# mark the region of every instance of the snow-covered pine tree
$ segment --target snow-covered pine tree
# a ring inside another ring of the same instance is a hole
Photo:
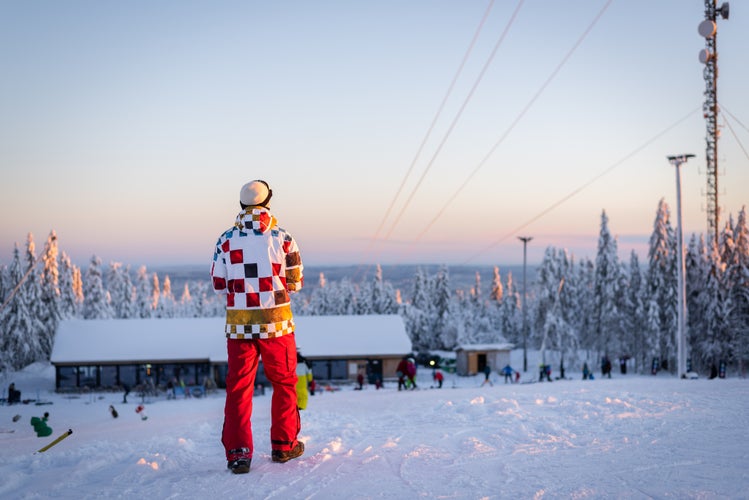
[[[522,346],[522,329],[521,302],[519,294],[514,284],[512,272],[508,272],[500,310],[500,325],[499,330],[508,341],[514,343],[516,347]]]
[[[136,290],[136,317],[143,318],[150,318],[153,314],[151,285],[150,285],[146,266],[141,266],[136,273],[136,280],[135,284]]]
[[[85,274],[84,283],[84,297],[82,313],[84,319],[111,319],[114,315],[109,299],[108,294],[104,287],[101,268],[101,260],[95,254],[91,259]]]
[[[153,272],[151,279],[152,284],[151,291],[151,310],[153,316],[158,317],[158,309],[161,292],[160,281],[157,273]]]
[[[694,233],[690,239],[685,256],[685,265],[686,273],[685,277],[687,320],[687,340],[688,352],[687,356],[691,361],[693,371],[700,371],[706,367],[701,362],[700,351],[695,349],[707,328],[705,321],[704,301],[705,289],[709,267],[705,245],[704,236],[700,235],[699,241]]]
[[[431,342],[432,313],[430,300],[431,294],[431,284],[428,277],[422,268],[418,268],[414,277],[414,281],[411,301],[405,311],[405,323],[413,345],[414,349],[418,351],[428,350]]]
[[[170,278],[167,274],[164,279],[162,290],[158,299],[155,311],[155,317],[160,318],[170,318],[175,316],[175,308],[176,302],[171,287],[171,282]],[[157,284],[156,277],[154,280],[155,285]]]
[[[110,296],[113,313],[113,318],[130,318],[135,316],[135,307],[131,282],[129,276],[129,271],[122,263],[116,262],[110,262],[106,275],[106,287]]]
[[[0,327],[0,351],[2,355],[0,362],[7,369],[18,370],[33,362],[44,359],[43,347],[40,341],[39,333],[44,326],[39,317],[33,315],[30,298],[34,295],[25,284],[29,281],[21,282],[28,269],[21,262],[20,252],[17,243],[14,248],[13,257],[9,269],[9,276],[13,289],[20,283],[22,283],[7,304],[0,319],[2,323]]]
[[[619,286],[620,270],[616,240],[610,233],[608,226],[608,218],[604,209],[601,216],[601,222],[595,268],[594,295],[595,307],[593,320],[596,334],[596,349],[599,354],[611,357],[614,353],[620,352],[620,345],[622,333],[621,328],[619,304],[620,291]]]
[[[329,302],[327,298],[328,292],[327,280],[323,272],[319,272],[319,276],[318,287],[313,290],[309,297],[308,303],[301,305],[300,312],[303,315],[324,315],[328,314]]]
[[[726,278],[726,268],[717,245],[712,241],[709,262],[710,266],[704,289],[703,302],[701,306],[704,316],[705,331],[693,347],[693,352],[698,353],[700,362],[705,366],[713,367],[717,370],[720,362],[733,362],[733,357],[730,327],[732,307],[730,292]]]
[[[560,286],[560,275],[556,258],[556,248],[549,246],[545,250],[543,259],[537,271],[536,288],[537,292],[536,299],[534,303],[532,319],[534,326],[534,330],[539,336],[532,336],[532,344],[537,346],[541,349],[542,363],[546,364],[545,353],[549,343],[548,336],[549,330],[545,327],[552,322],[547,321],[548,315],[553,314],[552,310],[554,306],[557,292]]]
[[[659,203],[649,244],[649,264],[647,272],[646,286],[649,299],[654,300],[658,305],[659,315],[659,329],[651,332],[657,337],[649,340],[650,344],[656,350],[652,354],[660,359],[661,365],[669,366],[675,368],[674,361],[676,356],[675,345],[675,337],[677,333],[678,303],[677,285],[676,241],[675,234],[670,223],[670,215],[668,206],[662,198]]]
[[[580,346],[587,351],[585,360],[591,363],[594,361],[591,352],[595,351],[597,342],[595,314],[595,299],[594,295],[595,287],[595,266],[592,260],[586,257],[582,259],[577,267],[577,291],[578,295],[577,299],[578,315],[579,320],[577,325]]]
[[[81,304],[75,286],[75,276],[80,277],[80,272],[78,268],[73,265],[68,255],[64,251],[60,253],[59,272],[59,286],[60,294],[58,302],[61,318],[66,319],[77,317],[79,313]]]
[[[195,317],[191,294],[188,282],[184,282],[183,289],[179,299],[178,308],[179,312],[176,316],[183,317]]]
[[[54,335],[62,315],[60,304],[59,273],[59,263],[57,237],[54,231],[51,231],[46,242],[42,256],[43,268],[42,268],[40,285],[41,287],[42,321],[45,326],[40,335],[46,360],[51,354],[52,348],[54,341]]]
[[[449,280],[449,271],[447,265],[441,265],[434,280],[433,293],[434,323],[433,324],[433,339],[430,344],[432,349],[451,349],[455,347],[457,339],[456,334],[456,329],[447,327],[451,320],[451,296]]]
[[[743,375],[744,371],[743,364],[749,360],[749,231],[746,218],[746,207],[742,207],[733,230],[733,246],[730,256],[730,260],[726,260],[726,275],[732,309],[732,313],[730,317],[730,325],[732,350],[738,366],[738,372]]]
[[[395,292],[391,284],[384,280],[381,266],[378,264],[376,268],[376,272],[372,287],[371,298],[370,302],[372,309],[372,313],[377,314],[395,314],[398,309],[395,298]]]
[[[499,267],[494,265],[493,271],[493,275],[491,295],[490,296],[491,300],[499,306],[502,301],[504,293]]]
[[[626,338],[625,347],[634,360],[636,372],[642,374],[648,365],[648,353],[647,340],[645,336],[647,329],[647,308],[644,299],[644,289],[643,276],[637,253],[632,249],[630,256],[627,296],[627,309],[624,313],[627,319],[626,326],[629,330],[629,334]]]

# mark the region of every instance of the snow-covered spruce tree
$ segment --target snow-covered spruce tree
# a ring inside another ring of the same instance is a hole
[[[642,271],[639,262],[639,258],[636,252],[632,249],[630,257],[628,287],[626,291],[627,296],[626,325],[629,331],[625,346],[635,362],[635,372],[642,374],[648,365],[648,351],[646,335],[647,329],[647,308],[644,298],[644,284]]]
[[[106,274],[106,287],[110,295],[114,318],[119,318],[124,319],[136,317],[136,306],[133,288],[129,275],[129,269],[118,262],[111,262]]]
[[[314,289],[310,295],[307,303],[301,304],[300,313],[302,315],[324,315],[328,314],[328,304],[329,302],[327,297],[329,289],[327,280],[323,272],[319,272],[319,276],[318,287]]]
[[[372,309],[372,313],[377,314],[396,314],[399,308],[396,301],[395,292],[391,283],[384,280],[381,266],[378,264],[376,268],[376,272],[374,280],[371,287],[371,298],[370,302]]]
[[[488,314],[487,302],[485,301],[481,283],[480,273],[475,272],[475,285],[470,289],[469,296],[469,300],[467,306],[471,312],[469,319],[469,323],[466,324],[466,329],[474,329],[474,341],[478,343],[492,343],[500,341],[497,337],[497,333],[493,326]]]
[[[161,294],[161,290],[160,281],[157,273],[153,272],[151,278],[151,306],[152,316],[157,317],[158,311],[159,302]]]
[[[577,296],[578,321],[577,323],[579,343],[580,347],[586,351],[585,361],[592,363],[596,360],[592,352],[595,350],[597,341],[594,316],[595,306],[594,290],[595,280],[595,266],[591,259],[586,257],[580,260],[576,270]]]
[[[537,303],[536,312],[540,314],[536,319],[538,330],[541,334],[541,344],[542,362],[546,364],[545,353],[548,348],[560,352],[560,361],[559,372],[561,377],[566,377],[565,370],[565,360],[568,364],[576,361],[579,342],[577,331],[574,321],[574,312],[576,308],[577,286],[573,261],[565,250],[548,247],[539,270],[539,278],[537,282]]]
[[[135,284],[136,292],[136,317],[141,318],[149,318],[153,316],[152,299],[152,293],[147,271],[146,266],[141,266],[136,273],[136,280]]]
[[[705,288],[709,271],[709,263],[704,238],[701,234],[699,239],[693,234],[690,239],[685,256],[685,264],[686,274],[685,278],[687,319],[687,335],[688,357],[691,361],[693,371],[703,371],[710,367],[701,362],[702,357],[697,346],[707,330],[706,317],[704,309],[706,292]]]
[[[506,339],[517,347],[522,346],[522,321],[521,302],[519,294],[515,286],[512,273],[508,272],[500,309],[500,323],[499,330]]]
[[[545,250],[543,259],[537,271],[536,286],[536,298],[532,309],[533,313],[531,317],[534,326],[533,330],[536,335],[532,335],[529,339],[531,345],[537,346],[541,351],[542,357],[541,362],[546,364],[545,351],[547,344],[547,331],[545,328],[547,321],[547,316],[552,313],[556,295],[561,283],[561,279],[556,258],[556,251],[554,247],[549,246]]]
[[[485,302],[485,309],[490,325],[491,330],[496,338],[495,342],[498,342],[500,338],[506,341],[507,339],[502,330],[501,311],[501,306],[504,293],[504,287],[502,283],[500,272],[498,266],[494,266],[490,292],[488,298]]]
[[[13,290],[20,283],[16,293],[10,299],[0,317],[0,350],[3,354],[3,364],[13,370],[18,370],[33,362],[44,359],[43,345],[40,341],[39,333],[45,327],[40,319],[32,313],[31,302],[34,292],[27,287],[28,280],[21,282],[28,269],[22,264],[18,245],[15,245],[12,259],[9,269],[9,279]]]
[[[732,361],[733,357],[730,327],[730,321],[732,309],[730,290],[727,284],[725,266],[717,246],[713,240],[711,247],[711,252],[709,260],[709,269],[701,301],[700,309],[704,315],[705,330],[692,347],[694,353],[698,353],[698,360],[705,366],[717,369],[721,361],[728,363]]]
[[[95,254],[91,259],[85,274],[83,286],[84,299],[82,311],[84,319],[109,319],[113,318],[114,314],[109,301],[109,296],[103,285],[103,281],[101,267],[101,261]]]
[[[183,289],[177,304],[177,309],[176,316],[181,317],[196,317],[194,314],[194,306],[188,282],[184,282]]]
[[[430,280],[422,268],[418,268],[414,277],[414,282],[412,292],[411,301],[405,309],[405,314],[404,318],[407,331],[411,339],[413,347],[416,351],[424,351],[429,349],[432,334],[431,329],[432,323],[431,284]]]
[[[50,231],[42,256],[43,267],[41,274],[41,301],[42,321],[44,328],[40,334],[41,340],[46,360],[51,354],[54,341],[54,335],[62,315],[60,302],[61,296],[59,285],[59,263],[57,237],[54,231]]]
[[[648,255],[649,263],[647,272],[646,287],[647,297],[658,304],[659,316],[658,320],[659,324],[658,330],[651,333],[656,336],[648,341],[654,350],[649,354],[659,358],[662,365],[674,368],[675,352],[675,339],[677,332],[678,307],[677,280],[676,238],[670,222],[670,213],[667,205],[662,198],[659,202],[654,224],[653,231],[650,238]]]
[[[175,308],[176,302],[171,287],[171,281],[168,275],[164,279],[162,290],[158,299],[155,310],[155,317],[160,318],[171,318],[175,316]],[[157,283],[156,278],[154,278],[154,283]]]
[[[620,344],[623,333],[621,329],[621,313],[619,309],[620,303],[620,271],[616,239],[611,236],[608,226],[608,218],[604,210],[601,216],[601,223],[595,267],[594,296],[595,306],[593,318],[596,338],[596,351],[601,355],[606,355],[610,357],[614,354],[621,352]]]
[[[746,218],[746,207],[742,207],[733,230],[733,247],[729,258],[726,262],[726,275],[732,309],[729,326],[730,330],[732,350],[736,361],[739,374],[744,375],[744,363],[749,362],[749,231]]]
[[[68,255],[63,251],[60,256],[59,269],[59,288],[60,292],[59,301],[59,307],[61,318],[66,319],[77,317],[79,313],[82,302],[79,300],[79,296],[76,289],[76,276],[80,277],[80,271],[77,267],[73,265]]]
[[[442,349],[451,350],[457,346],[457,329],[449,327],[451,321],[452,311],[450,286],[449,281],[449,271],[447,265],[441,265],[434,280],[433,293],[434,319],[433,328],[433,334],[434,338],[430,344],[432,349]]]
[[[211,317],[220,316],[224,310],[220,300],[213,296],[212,290],[208,281],[202,280],[194,283],[191,295],[192,298],[191,303],[192,311],[189,317]],[[221,307],[221,311],[217,313],[214,312],[213,304],[219,304]],[[209,291],[211,295],[209,299]]]
[[[39,352],[37,354],[37,360],[48,359],[51,352],[52,335],[47,332],[47,313],[43,299],[41,271],[38,265],[38,259],[36,253],[36,248],[33,236],[30,232],[27,237],[25,257],[25,270],[26,276],[22,286],[19,291],[23,300],[25,300],[30,314],[34,321],[35,329],[32,334],[35,338],[34,342],[38,345]]]

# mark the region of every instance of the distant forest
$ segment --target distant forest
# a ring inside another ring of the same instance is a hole
[[[657,206],[646,262],[640,263],[635,251],[627,261],[620,261],[606,212],[602,211],[596,259],[577,259],[562,248],[547,247],[541,264],[528,271],[528,287],[523,301],[522,267],[501,269],[493,266],[490,276],[461,267],[425,265],[412,268],[410,276],[403,276],[403,267],[387,267],[395,279],[384,279],[383,266],[305,269],[305,288],[291,299],[296,315],[401,314],[415,351],[452,350],[463,344],[507,343],[558,352],[569,368],[606,357],[630,359],[639,373],[649,371],[653,358],[663,367],[675,373],[678,323],[678,276],[676,235],[667,205],[662,199]],[[29,233],[24,250],[16,246],[10,264],[0,268],[0,372],[15,371],[33,362],[49,360],[57,325],[61,319],[157,318],[223,316],[225,307],[212,291],[207,269],[202,273],[175,267],[176,290],[169,275],[149,272],[145,266],[133,270],[115,261],[105,265],[94,254],[84,270],[72,264],[65,252],[59,250],[57,236],[53,230],[38,255],[33,237]],[[706,373],[721,362],[742,376],[749,357],[749,234],[744,207],[735,218],[730,215],[715,242],[694,234],[687,239],[685,252],[688,360],[693,370]]]

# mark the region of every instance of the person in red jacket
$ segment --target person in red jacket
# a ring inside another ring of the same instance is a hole
[[[303,266],[298,246],[291,234],[279,226],[269,207],[272,191],[264,180],[254,180],[241,187],[240,194],[240,211],[233,226],[221,235],[215,245],[211,274],[214,291],[226,299],[226,328],[228,362],[222,443],[225,449],[228,469],[237,474],[249,472],[254,449],[251,423],[252,401],[258,363],[261,356],[266,376],[273,386],[270,435],[273,461],[282,463],[301,456],[305,445],[297,439],[301,426],[297,403],[297,356],[290,296],[303,287]]]

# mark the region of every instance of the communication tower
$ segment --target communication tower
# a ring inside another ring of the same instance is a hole
[[[718,75],[717,62],[717,25],[716,20],[718,15],[724,19],[729,19],[729,4],[726,2],[716,9],[716,0],[705,0],[705,19],[698,25],[698,33],[705,38],[706,42],[705,48],[699,52],[699,59],[705,66],[703,74],[706,86],[704,94],[703,114],[706,121],[706,162],[707,184],[706,196],[707,200],[707,221],[708,237],[717,243],[718,239],[720,210],[718,200],[718,159],[717,155],[719,131],[717,122],[719,110],[717,99],[717,79]]]

